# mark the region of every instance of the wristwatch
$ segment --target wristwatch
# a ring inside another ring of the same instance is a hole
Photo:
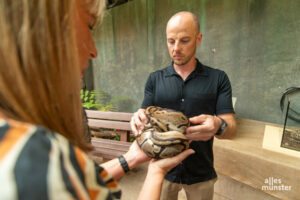
[[[227,128],[227,124],[224,119],[222,119],[221,117],[215,116],[218,117],[220,119],[221,119],[222,123],[220,127],[216,133],[215,135],[219,135],[218,136],[222,135],[226,128]]]

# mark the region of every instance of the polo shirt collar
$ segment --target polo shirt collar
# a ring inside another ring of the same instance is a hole
[[[195,76],[196,75],[204,76],[208,76],[208,74],[204,67],[203,68],[202,62],[201,64],[197,58],[196,59],[197,62],[195,70],[189,75],[191,75]],[[174,76],[178,76],[178,74],[175,70],[173,64],[175,63],[172,61],[169,67],[166,68],[165,78],[166,77],[176,75]]]

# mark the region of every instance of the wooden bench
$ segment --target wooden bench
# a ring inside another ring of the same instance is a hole
[[[121,155],[128,151],[131,144],[129,141],[130,139],[130,130],[131,132],[130,124],[130,120],[133,114],[134,113],[117,112],[95,111],[90,110],[86,110],[88,120],[88,124],[91,130],[108,129],[117,129],[120,136],[120,141],[92,137],[91,142],[95,149],[92,151],[92,155],[98,157],[102,157],[107,160],[112,159]]]

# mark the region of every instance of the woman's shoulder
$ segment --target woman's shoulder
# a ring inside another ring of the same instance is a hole
[[[0,199],[9,199],[16,195],[22,195],[22,197],[32,199],[75,199],[83,197],[90,198],[92,194],[96,196],[106,194],[103,199],[110,196],[114,189],[118,189],[118,186],[110,188],[108,183],[113,182],[102,168],[96,165],[93,161],[89,159],[88,155],[79,148],[73,145],[63,136],[43,127],[23,122],[11,120],[6,120],[0,119],[0,182],[6,181],[7,187],[0,188]]]
[[[14,155],[19,156],[25,156],[32,159],[37,159],[37,157],[31,155],[42,154],[51,151],[52,147],[52,143],[58,142],[59,135],[54,133],[54,132],[41,126],[39,126],[25,122],[18,121],[10,119],[0,119],[0,140],[3,147],[2,150],[2,159],[4,159],[6,155],[5,155],[4,151],[10,155],[10,156]],[[30,154],[26,154],[25,151],[30,151]],[[63,137],[62,141],[63,140],[67,141],[67,139]]]

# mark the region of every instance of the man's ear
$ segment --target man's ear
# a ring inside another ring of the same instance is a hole
[[[198,47],[201,43],[202,39],[202,33],[199,33],[197,36],[196,41],[197,39],[196,43]]]

